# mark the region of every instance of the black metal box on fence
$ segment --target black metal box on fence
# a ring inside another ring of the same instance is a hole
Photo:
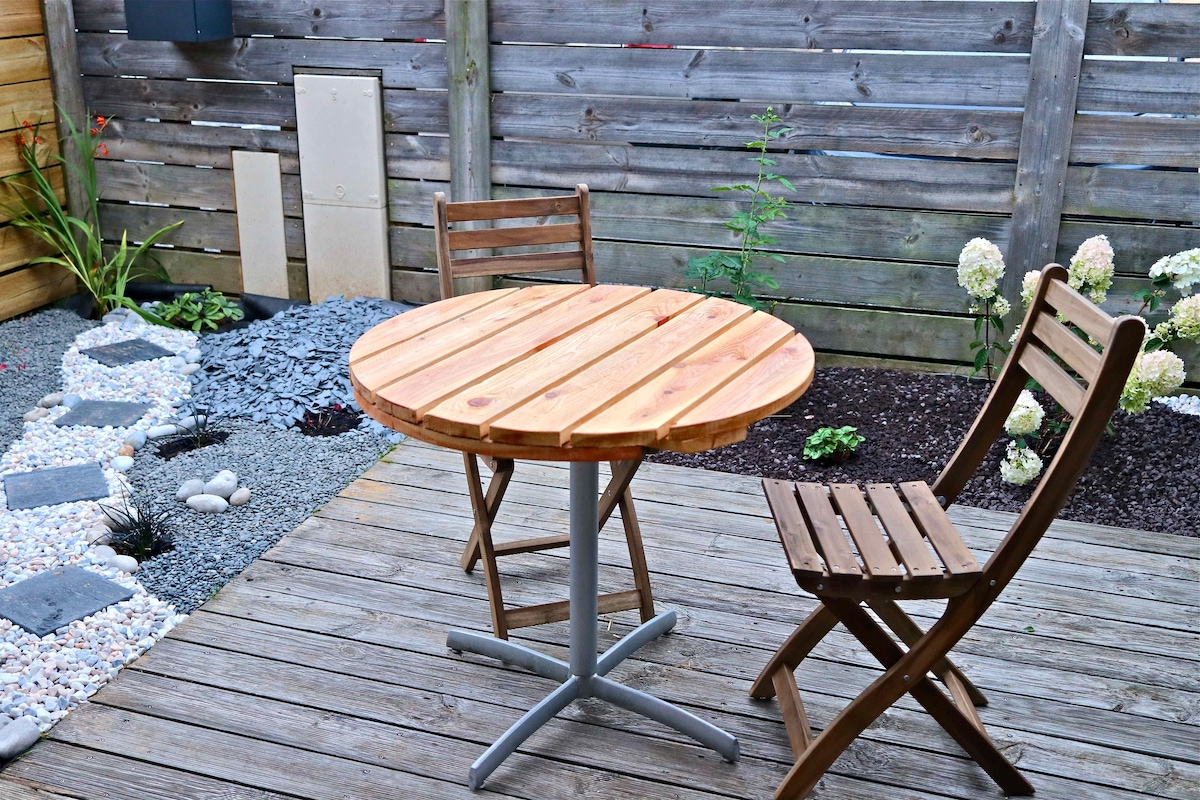
[[[196,42],[229,39],[233,37],[232,22],[232,0],[125,0],[126,25],[129,39],[161,41]]]

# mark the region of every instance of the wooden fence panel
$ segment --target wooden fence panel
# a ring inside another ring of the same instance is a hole
[[[745,143],[759,136],[750,116],[771,104],[792,131],[773,145],[774,170],[795,182],[786,217],[768,228],[787,264],[768,267],[781,283],[779,315],[800,324],[818,348],[942,364],[965,360],[972,322],[953,270],[962,244],[979,235],[1008,247],[1038,3],[919,0],[800,0],[756,5],[753,14],[736,4],[666,0],[655,5],[567,0],[489,0],[491,196],[504,199],[570,191],[577,181],[590,185],[597,266],[601,280],[683,287],[687,257],[734,246],[734,235],[721,223],[746,204],[711,189],[754,177]],[[139,236],[177,219],[186,219],[173,248],[162,251],[169,269],[199,277],[208,258],[221,286],[238,286],[230,151],[239,148],[280,152],[292,272],[302,276],[304,253],[292,74],[306,68],[373,70],[383,77],[393,288],[397,299],[435,299],[431,193],[449,189],[452,147],[447,87],[445,0],[236,3],[233,40],[188,46],[126,39],[122,0],[74,0],[84,89],[90,107],[119,117],[109,128],[109,160],[100,164],[105,219]],[[1145,270],[1162,255],[1198,245],[1200,64],[1179,60],[1200,55],[1200,27],[1186,22],[1196,9],[1173,5],[1092,2],[1088,11],[1071,140],[1052,143],[1065,170],[1059,234],[1050,257],[1066,262],[1083,239],[1104,232],[1118,253],[1111,308],[1127,307],[1126,295],[1146,284]]]

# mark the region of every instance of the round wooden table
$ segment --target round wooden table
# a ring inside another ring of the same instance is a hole
[[[391,428],[438,445],[494,457],[571,461],[570,508],[570,663],[479,632],[451,630],[447,646],[494,657],[563,683],[497,740],[471,767],[468,784],[475,788],[534,731],[578,697],[598,697],[668,725],[710,747],[732,762],[739,756],[735,737],[675,706],[604,677],[616,664],[676,624],[674,611],[658,614],[597,658],[598,508],[598,462],[638,459],[649,449],[695,452],[744,440],[748,425],[788,405],[805,391],[814,376],[814,355],[809,343],[785,322],[737,303],[686,292],[629,286],[538,285],[463,295],[408,311],[367,331],[350,349],[350,378],[363,411]]]

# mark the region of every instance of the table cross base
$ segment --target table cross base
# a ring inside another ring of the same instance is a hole
[[[541,676],[563,683],[526,713],[475,761],[469,772],[469,787],[477,790],[506,757],[515,751],[529,736],[576,699],[595,697],[662,723],[702,743],[732,763],[740,756],[736,737],[674,705],[603,677],[647,642],[671,630],[677,621],[674,611],[663,613],[641,625],[597,658],[598,566],[598,465],[593,462],[571,462],[570,493],[570,663],[553,658],[521,645],[477,632],[451,630],[446,645],[454,651],[465,651],[496,658],[507,664],[524,667]]]
[[[599,657],[591,675],[572,675],[569,664],[519,644],[472,631],[451,630],[446,645],[453,650],[471,652],[497,659],[508,665],[523,667],[542,677],[562,682],[561,686],[538,703],[514,724],[473,763],[469,772],[468,785],[473,789],[480,788],[492,772],[534,732],[577,699],[595,697],[662,723],[700,742],[731,762],[739,760],[739,746],[736,738],[723,730],[672,704],[604,677],[613,668],[646,643],[671,630],[677,621],[675,611],[668,611],[644,623]]]

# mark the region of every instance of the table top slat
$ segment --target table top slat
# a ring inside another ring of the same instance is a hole
[[[351,377],[355,384],[371,402],[375,402],[378,392],[395,382],[476,343],[487,339],[533,315],[540,313],[590,288],[586,285],[540,285],[508,294],[475,310],[458,316],[417,336],[405,339],[392,348],[386,349],[352,364]]]
[[[410,422],[420,422],[425,412],[442,400],[474,385],[490,376],[509,368],[536,373],[536,365],[517,365],[543,349],[588,325],[595,324],[639,298],[650,293],[649,287],[602,285],[571,297],[560,305],[555,315],[539,314],[527,318],[510,330],[508,336],[478,342],[441,361],[396,382],[377,393],[377,401],[395,416]]]
[[[632,343],[564,381],[549,386],[549,390],[494,421],[489,429],[492,440],[516,444],[547,446],[562,446],[569,441],[570,434],[578,425],[621,399],[706,344],[710,340],[754,312],[749,307],[710,298],[660,326]]]
[[[488,435],[492,421],[548,388],[544,382],[546,375],[561,375],[565,379],[607,356],[622,346],[652,331],[669,319],[702,302],[703,297],[697,294],[668,290],[659,290],[650,295],[644,296],[604,317],[601,325],[593,325],[567,336],[524,360],[520,369],[504,371],[490,376],[446,398],[425,413],[421,421],[427,428],[449,435],[470,438],[482,438]]]
[[[498,301],[516,292],[515,288],[493,292],[460,295],[443,302],[425,305],[395,316],[366,331],[352,346],[348,362],[353,365],[382,351],[393,347],[473,310]]]
[[[747,425],[765,417],[789,405],[808,389],[814,369],[814,356],[811,346],[803,336],[797,335],[750,367],[736,381],[728,383],[693,408],[675,422],[667,438],[671,442],[695,441],[725,430],[731,425]],[[799,376],[809,375],[809,380],[799,381]]]
[[[571,431],[570,440],[573,446],[611,446],[617,443],[630,442],[651,446],[667,436],[673,422],[774,349],[795,336],[790,325],[762,312],[756,312],[717,335],[706,344]]]

